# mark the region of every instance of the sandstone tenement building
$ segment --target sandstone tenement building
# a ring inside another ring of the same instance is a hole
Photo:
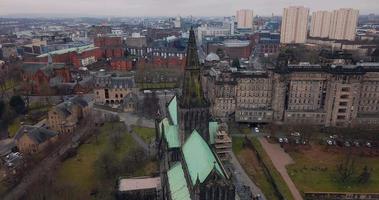
[[[354,127],[363,126],[368,127],[379,126],[379,63],[358,63],[354,64],[348,63],[313,65],[308,63],[292,64],[278,64],[275,68],[258,71],[239,71],[214,67],[205,72],[206,92],[208,100],[211,104],[211,115],[226,120],[234,120],[238,122],[257,123],[265,123],[276,122],[310,124],[340,127]]]

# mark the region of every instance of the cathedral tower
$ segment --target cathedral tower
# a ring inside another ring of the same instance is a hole
[[[186,65],[185,67],[183,80],[182,87],[182,93],[179,99],[179,120],[180,138],[183,143],[195,128],[208,143],[209,141],[208,125],[209,119],[209,104],[204,96],[201,82],[200,65],[197,50],[195,35],[193,30],[191,27],[187,49]]]

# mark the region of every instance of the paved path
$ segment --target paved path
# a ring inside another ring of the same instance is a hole
[[[244,185],[246,185],[250,187],[251,191],[253,194],[254,195],[260,194],[261,195],[261,199],[264,200],[266,199],[263,194],[263,193],[250,178],[246,173],[242,166],[240,164],[233,151],[230,154],[230,161],[233,166],[233,175],[237,180],[240,183]]]
[[[286,165],[294,163],[293,159],[281,148],[279,144],[272,144],[268,142],[265,138],[259,138],[259,140],[262,146],[271,159],[275,167],[281,175],[286,183],[293,196],[295,200],[301,200],[303,199],[300,193],[296,187],[292,180],[289,176],[287,172]]]
[[[150,128],[155,128],[155,125],[154,120],[152,120],[137,116],[136,114],[128,113],[118,113],[119,116],[121,121],[123,121],[128,125],[137,125]]]
[[[153,153],[155,147],[151,146],[151,145],[146,143],[138,134],[131,129],[131,125],[139,125],[145,127],[151,128],[155,128],[155,125],[153,120],[146,119],[141,117],[140,124],[136,123],[139,118],[137,115],[129,113],[119,113],[120,120],[124,122],[125,126],[129,128],[128,132],[129,131],[132,137],[137,144],[142,147],[147,154]]]

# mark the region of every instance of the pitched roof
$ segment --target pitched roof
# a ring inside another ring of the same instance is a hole
[[[94,50],[92,49],[96,49],[99,47],[95,47],[92,43],[91,45],[82,46],[78,47],[75,47],[64,49],[53,51],[37,56],[38,58],[50,56],[48,55],[58,55],[73,52],[75,51],[80,54],[81,53],[87,51]]]
[[[194,130],[183,146],[182,150],[184,157],[185,162],[188,168],[188,169],[192,182],[194,186],[198,177],[201,184],[208,176],[212,171],[214,167],[221,176],[225,176],[223,170],[220,165],[217,159],[208,145],[204,139],[200,135],[196,130]]]
[[[179,134],[178,125],[172,125],[170,124],[168,119],[166,118],[164,118],[161,123],[163,124],[163,131],[165,139],[168,145],[168,148],[176,148],[180,147],[180,146]]]
[[[181,163],[177,163],[170,168],[167,173],[169,186],[170,190],[170,195],[172,200],[191,200],[190,195],[187,184],[184,174],[183,170],[182,165]]]
[[[215,143],[215,139],[217,132],[219,128],[219,126],[218,122],[209,122],[209,128],[210,144],[214,144]]]
[[[29,73],[34,73],[40,70],[44,72],[52,71],[54,69],[60,69],[65,67],[65,64],[63,63],[56,63],[38,62],[24,62],[22,65],[22,70]]]
[[[17,132],[15,136],[14,137],[15,140],[19,140],[20,138],[26,134],[35,142],[39,144],[40,144],[53,137],[57,135],[58,133],[55,132],[41,127],[32,126],[28,125],[23,125]]]
[[[168,108],[169,114],[173,124],[176,125],[178,124],[177,113],[178,112],[177,109],[177,99],[175,95],[171,100],[168,105]]]

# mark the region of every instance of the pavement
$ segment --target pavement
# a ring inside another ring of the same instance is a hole
[[[153,120],[144,118],[144,117],[137,116],[136,114],[128,113],[117,113],[120,118],[120,121],[124,121],[126,125],[136,125],[151,128],[155,128],[155,124]]]
[[[274,166],[280,174],[286,183],[293,196],[295,200],[303,200],[303,199],[300,193],[297,188],[288,174],[286,167],[286,165],[288,165],[294,163],[293,159],[291,158],[289,154],[288,154],[281,148],[279,144],[273,144],[269,143],[266,139],[261,137],[259,140],[263,148],[271,159]]]

